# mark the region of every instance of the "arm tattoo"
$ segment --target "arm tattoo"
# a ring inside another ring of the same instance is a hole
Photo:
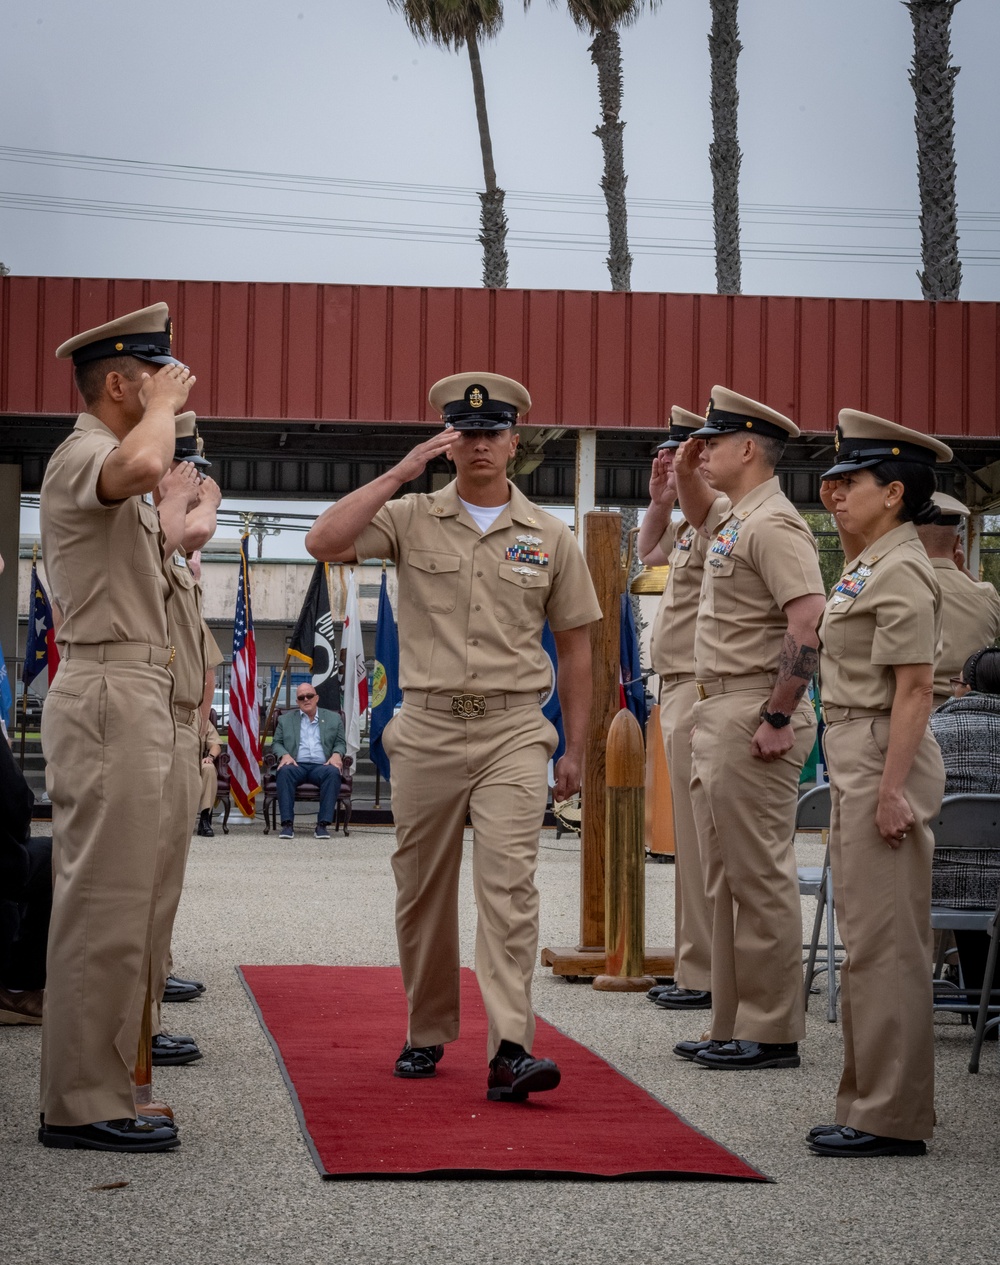
[[[786,681],[794,678],[802,683],[796,687],[795,697],[796,703],[804,695],[807,684],[818,667],[818,648],[800,644],[787,632],[784,637],[779,659],[779,668],[778,677],[779,681]]]

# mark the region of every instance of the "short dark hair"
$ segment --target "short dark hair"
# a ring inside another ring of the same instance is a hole
[[[883,487],[897,481],[903,484],[904,492],[899,511],[900,522],[913,522],[918,525],[936,524],[941,513],[931,499],[936,487],[935,474],[930,466],[913,462],[883,461],[870,468],[876,483]]]
[[[787,443],[787,440],[772,436],[757,433],[752,436],[760,451],[762,456],[772,469],[776,467],[783,457]]]
[[[962,678],[972,690],[983,693],[1000,694],[1000,647],[991,646],[981,649],[967,659],[962,670]]]
[[[142,364],[139,360],[131,356],[121,356],[100,359],[75,366],[74,375],[77,388],[88,408],[98,402],[104,389],[106,377],[110,372],[117,372],[130,381],[134,381],[138,375]]]

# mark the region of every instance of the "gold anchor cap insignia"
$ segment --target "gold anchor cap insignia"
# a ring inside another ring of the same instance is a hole
[[[484,395],[482,389],[477,386],[473,386],[469,392],[468,397],[468,403],[473,408],[481,408],[484,402]]]

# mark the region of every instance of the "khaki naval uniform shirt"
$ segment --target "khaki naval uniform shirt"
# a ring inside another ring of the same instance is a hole
[[[756,673],[777,673],[787,621],[782,608],[797,597],[825,592],[819,567],[817,546],[806,523],[781,491],[776,475],[750,492],[726,513],[725,502],[717,502],[704,526],[714,538],[708,541],[695,640],[695,671],[700,680]]]
[[[952,687],[949,678],[959,676],[966,660],[975,652],[994,643],[1000,632],[1000,595],[991,583],[974,581],[962,572],[950,558],[930,558],[942,595],[942,642],[935,662],[934,683],[934,702],[937,707],[951,697]]]
[[[461,504],[454,481],[435,494],[410,494],[387,503],[354,541],[358,559],[389,558],[398,564],[398,620],[400,628],[400,685],[403,690],[486,693],[544,691],[551,686],[551,670],[539,636],[546,617],[554,633],[600,620],[601,612],[586,564],[569,526],[530,503],[512,483],[509,501],[488,531],[483,534]]]
[[[844,1068],[837,1098],[836,1123],[876,1135],[915,1140],[930,1137],[933,1127],[934,1038],[932,1025],[930,895],[934,840],[930,825],[945,790],[941,753],[929,728],[925,730],[902,790],[916,820],[898,849],[887,846],[875,826],[896,687],[894,665],[933,664],[941,633],[941,593],[932,567],[912,523],[898,526],[870,545],[849,565],[829,597],[821,626],[820,689],[827,721],[824,742],[831,783],[831,860],[838,928],[848,954],[841,970]]]

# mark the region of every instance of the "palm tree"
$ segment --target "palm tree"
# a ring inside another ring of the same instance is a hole
[[[924,300],[958,300],[961,282],[961,266],[958,253],[956,170],[954,142],[954,80],[960,69],[950,65],[950,30],[952,11],[959,0],[905,0],[914,27],[914,53],[910,77],[916,100],[915,124],[918,148],[918,174],[923,272],[918,273]]]
[[[483,285],[490,288],[506,288],[508,281],[508,260],[505,243],[508,224],[504,206],[504,191],[498,187],[493,158],[479,45],[480,40],[492,38],[501,30],[503,19],[503,0],[388,0],[390,7],[403,14],[412,33],[418,40],[455,51],[467,47],[471,69],[485,181],[485,192],[479,195],[481,206],[481,232],[479,238],[484,253]]]
[[[742,49],[737,22],[738,0],[711,0],[712,28],[709,40],[711,63],[711,106],[713,125],[713,138],[709,152],[713,186],[713,211],[716,253],[717,292],[721,294],[741,294],[741,263],[739,207],[739,180],[741,153],[738,143],[737,126],[739,96],[737,86],[737,59]]]
[[[619,29],[634,24],[644,9],[655,10],[662,0],[566,0],[569,13],[578,28],[588,30],[594,39],[588,50],[597,70],[602,123],[594,130],[603,145],[604,171],[601,183],[605,195],[609,228],[609,254],[607,260],[613,290],[630,291],[632,258],[628,246],[625,188],[627,181],[624,166],[622,133],[625,125],[619,118],[623,88]],[[526,9],[531,0],[525,0]]]

